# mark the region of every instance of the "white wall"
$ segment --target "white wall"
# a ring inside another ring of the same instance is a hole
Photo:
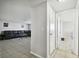
[[[76,9],[78,12],[77,11],[78,15],[78,25],[77,23],[78,29],[78,57],[79,55],[79,0],[77,2]]]
[[[0,31],[11,30],[28,30],[28,27],[26,23],[17,22],[9,21],[0,21]],[[4,23],[8,23],[8,27],[4,27],[4,25],[3,27]],[[21,27],[24,26],[24,28]]]
[[[0,27],[0,31],[3,30],[1,31],[6,30],[27,30],[28,26],[27,25],[28,23],[31,24],[31,11],[28,0],[0,0],[0,25],[1,23]],[[9,23],[9,27],[3,27],[3,23],[5,22]],[[23,28],[21,28],[21,24],[22,25],[26,26]]]
[[[76,9],[69,9],[71,10],[66,10],[62,12],[58,13],[58,15],[62,21],[67,22],[72,22],[74,24],[70,26],[73,26],[73,28],[71,28],[68,30],[73,29],[72,31],[74,31],[73,37],[74,41],[72,43],[72,48],[74,49],[72,49],[75,54],[78,55],[78,13]],[[64,44],[60,42],[62,41],[57,42],[62,44]],[[67,27],[69,26],[67,25],[66,25]],[[70,43],[71,43],[71,42],[70,41]],[[58,43],[58,45],[59,45],[59,44]]]
[[[31,43],[31,53],[32,53],[38,56],[39,57],[46,57],[47,51],[47,46],[46,48],[47,44],[46,42],[47,40],[47,23],[46,25],[47,21],[47,6],[46,2],[44,2],[32,8],[33,13],[32,26],[32,30]]]

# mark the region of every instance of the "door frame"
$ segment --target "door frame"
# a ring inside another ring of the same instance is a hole
[[[50,27],[50,17],[49,19],[50,15],[48,13],[47,16],[47,57],[50,57],[50,33],[49,35],[50,31],[50,29],[49,31]],[[55,50],[56,48],[56,11],[55,13]],[[47,3],[47,8],[49,4],[50,3]],[[48,8],[47,9],[48,11]]]

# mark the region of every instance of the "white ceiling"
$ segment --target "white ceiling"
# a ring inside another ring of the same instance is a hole
[[[21,22],[22,21],[26,22],[25,21],[31,20],[31,14],[30,10],[31,12],[29,5],[28,0],[0,0],[0,20],[6,20],[17,21]]]
[[[54,10],[57,12],[68,9],[74,8],[76,6],[77,2],[77,0],[65,0],[61,2],[59,2],[56,0],[48,0],[48,1]]]
[[[32,5],[36,5],[42,2],[47,1],[45,0],[0,0],[0,15],[1,17],[0,18],[10,20],[8,19],[12,20],[10,19],[15,20],[13,19],[18,20],[18,19],[20,20],[24,20],[24,21],[29,19],[26,18],[30,18],[29,15],[30,17],[29,13],[30,9],[26,7],[30,4]],[[66,0],[63,2],[59,2],[56,0],[48,0],[48,1],[54,10],[58,12],[66,9],[74,8],[76,6],[77,0]],[[2,12],[1,10],[2,8]],[[24,6],[24,7],[23,8],[23,6]],[[15,11],[16,11],[16,12],[15,13]],[[11,13],[10,14],[10,12],[11,12]],[[2,14],[1,15],[1,13],[2,13]],[[25,15],[25,16],[24,17],[24,15]]]
[[[35,6],[41,3],[42,2],[47,1],[45,0],[27,0],[29,1],[31,6]]]

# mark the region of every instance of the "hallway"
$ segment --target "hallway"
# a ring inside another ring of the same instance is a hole
[[[79,2],[78,0],[60,0],[62,1],[58,0],[48,0],[47,9],[47,16],[48,14],[47,22],[47,26],[48,24],[47,29],[48,27],[47,32],[47,34],[48,38],[47,36],[48,52],[47,50],[48,54],[48,57],[51,57],[49,56],[53,53],[52,52],[56,51],[53,57],[56,58],[77,58],[78,55],[79,55],[78,51],[79,49],[78,44],[79,46],[78,40],[79,42],[79,33],[78,26],[79,28],[78,24],[79,26],[78,22],[79,18],[79,13],[78,15],[79,11],[78,7],[79,8],[78,6],[79,4],[78,2]],[[75,56],[76,54],[77,56]],[[62,50],[59,50],[60,49]]]
[[[51,58],[76,58],[78,57],[74,54],[67,51],[62,50],[58,49],[56,49],[54,53],[54,55],[53,53]]]

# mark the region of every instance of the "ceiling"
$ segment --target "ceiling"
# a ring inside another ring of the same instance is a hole
[[[10,20],[8,19],[12,20],[10,19],[15,20],[13,19],[17,20],[21,20],[24,21],[30,19],[31,17],[30,18],[31,15],[29,7],[27,7],[29,4],[34,5],[36,5],[42,2],[47,1],[45,0],[0,0],[0,14],[1,18],[0,16],[1,19],[5,19]],[[66,0],[63,2],[59,2],[56,0],[48,0],[48,1],[54,10],[57,12],[68,9],[73,8],[76,6],[77,2],[77,0]]]
[[[42,2],[47,1],[45,0],[27,0],[29,1],[31,6],[35,6],[41,3]]]
[[[25,21],[23,22],[31,20],[31,14],[30,10],[31,12],[29,5],[28,0],[0,0],[0,20],[7,20],[11,21],[9,20],[14,21],[18,21],[20,22]]]
[[[68,9],[70,9],[76,7],[77,3],[77,0],[64,0],[60,2],[57,0],[48,0],[48,1],[52,7],[56,12],[62,11]]]

